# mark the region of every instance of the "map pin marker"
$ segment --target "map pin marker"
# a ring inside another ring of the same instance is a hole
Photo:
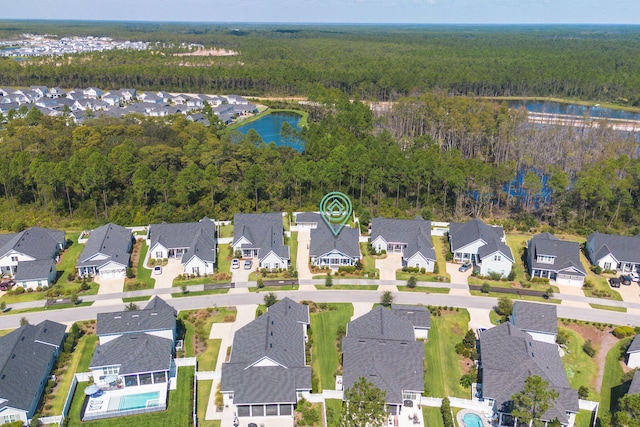
[[[324,196],[320,204],[320,213],[324,221],[329,227],[336,238],[349,219],[352,213],[352,205],[350,199],[344,194],[340,192],[331,192]]]

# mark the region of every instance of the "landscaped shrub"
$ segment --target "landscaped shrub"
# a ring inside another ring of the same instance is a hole
[[[630,336],[636,335],[635,334],[635,329],[629,326],[619,326],[612,331],[613,335],[620,339]]]
[[[499,281],[502,277],[503,275],[500,273],[491,271],[490,273],[489,271],[489,276],[492,280]]]
[[[564,330],[559,330],[557,335],[556,338],[556,343],[559,345],[564,345],[568,343],[569,342],[569,338],[570,336],[568,332]]]
[[[592,289],[594,286],[593,282],[591,280],[587,279],[584,281],[583,288],[586,289]]]
[[[412,289],[416,287],[417,281],[416,277],[414,276],[410,276],[407,282],[407,287]]]
[[[486,282],[484,283],[483,283],[481,288],[481,292],[486,294],[490,292],[491,290],[491,289],[490,285]]]
[[[591,267],[591,271],[598,275],[602,273],[602,268],[600,266],[596,265],[592,265]]]
[[[538,283],[549,284],[549,279],[547,278],[534,277],[529,280],[533,283]]]
[[[596,352],[596,350],[591,340],[587,340],[583,345],[583,350],[588,356],[593,358],[595,356]]]
[[[515,280],[516,274],[515,269],[512,268],[508,276],[507,275],[507,280],[511,281]]]
[[[448,262],[453,261],[453,254],[448,252],[445,255],[445,260]]]
[[[356,267],[354,266],[340,266],[337,270],[341,273],[347,273],[351,274],[355,272],[356,271]]]

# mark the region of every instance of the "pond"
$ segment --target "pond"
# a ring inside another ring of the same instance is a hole
[[[282,125],[286,122],[297,132],[302,131],[298,124],[302,116],[299,114],[288,112],[275,112],[266,115],[257,120],[238,127],[236,130],[244,134],[248,133],[250,129],[254,129],[261,137],[266,144],[273,142],[278,146],[288,146],[301,152],[305,149],[298,137],[283,138],[281,134]]]
[[[581,117],[587,116],[593,118],[603,118],[629,120],[635,120],[640,121],[640,113],[621,110],[615,110],[598,106],[588,106],[547,101],[536,101],[516,100],[507,102],[509,108],[519,108],[523,107],[532,112],[547,113],[551,114],[580,116]]]

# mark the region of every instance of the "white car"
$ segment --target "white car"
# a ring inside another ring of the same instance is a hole
[[[636,272],[631,272],[630,274],[632,282],[640,282],[640,275]]]
[[[238,269],[240,268],[240,264],[239,259],[235,258],[232,261],[231,269]]]
[[[155,266],[153,269],[153,273],[156,275],[160,275],[162,272],[162,267],[160,266]]]

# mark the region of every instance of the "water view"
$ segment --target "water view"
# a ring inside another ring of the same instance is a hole
[[[598,106],[588,106],[564,103],[545,101],[536,101],[516,100],[507,102],[509,108],[518,108],[525,107],[529,112],[545,113],[563,115],[571,115],[583,117],[602,118],[630,120],[636,120],[640,121],[640,113],[631,112],[622,110],[615,110]]]
[[[266,144],[273,142],[278,146],[287,146],[302,152],[304,148],[298,137],[283,137],[281,132],[283,123],[287,122],[293,131],[300,132],[299,122],[302,116],[296,113],[284,112],[276,112],[264,116],[257,120],[238,127],[236,130],[244,134],[248,133],[250,129],[254,129],[261,137]]]

